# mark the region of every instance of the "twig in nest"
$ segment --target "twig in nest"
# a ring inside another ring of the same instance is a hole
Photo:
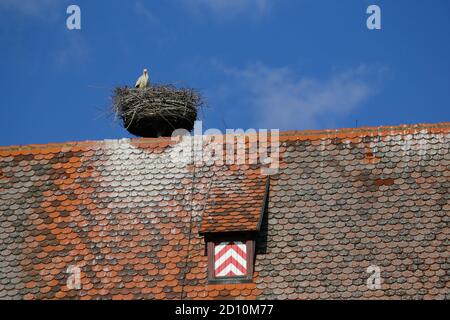
[[[122,119],[123,126],[131,133],[138,136],[149,137],[164,135],[169,135],[176,129],[180,128],[192,130],[195,120],[197,119],[198,109],[204,105],[204,101],[200,94],[193,89],[185,88],[177,88],[172,85],[157,85],[146,88],[137,89],[133,88],[115,88],[113,98],[113,112]]]

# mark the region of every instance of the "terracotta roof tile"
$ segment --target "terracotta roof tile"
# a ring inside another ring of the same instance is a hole
[[[224,176],[213,176],[206,197],[207,197],[205,209],[202,219],[202,223],[200,229],[201,233],[229,232],[244,231],[258,231],[265,205],[265,196],[268,189],[268,178],[254,173],[258,170],[243,170],[236,166],[230,166],[226,172],[220,174]]]

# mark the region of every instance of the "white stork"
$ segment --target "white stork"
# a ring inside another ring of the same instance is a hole
[[[135,88],[144,88],[148,87],[149,83],[149,78],[147,69],[144,69],[143,72],[143,74],[139,77],[137,81],[136,80]]]

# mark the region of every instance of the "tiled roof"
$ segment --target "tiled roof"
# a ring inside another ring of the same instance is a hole
[[[333,298],[449,298],[449,252],[450,123],[444,124],[281,133],[281,168],[278,174],[271,176],[265,214],[258,216],[255,210],[262,198],[267,177],[258,175],[254,165],[189,165],[172,162],[176,144],[167,139],[138,139],[8,147],[0,147],[0,298],[69,298],[73,299],[114,298],[177,299],[255,298],[300,299]],[[237,223],[246,227],[240,231],[257,231],[254,282],[246,284],[208,284],[204,237],[201,233],[231,226],[221,213],[236,212]],[[381,289],[367,289],[367,267],[372,265],[381,268]],[[70,289],[67,285],[69,266],[78,266],[81,271],[81,289]],[[251,210],[239,210],[249,203]],[[254,223],[262,216],[260,228]],[[228,195],[231,201],[222,201]]]
[[[259,170],[242,170],[236,164],[230,168],[227,174],[218,179],[212,177],[210,190],[207,194],[206,205],[200,229],[200,233],[205,233],[257,231],[259,230],[265,205],[264,197],[268,186],[268,178],[260,175]]]

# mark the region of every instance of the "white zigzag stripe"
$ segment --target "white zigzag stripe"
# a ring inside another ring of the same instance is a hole
[[[244,258],[233,249],[230,248],[230,249],[225,252],[219,259],[215,261],[215,269],[218,269],[231,255],[245,270],[246,268],[246,260],[244,256]]]
[[[221,242],[221,243],[215,246],[215,254],[216,254],[222,250],[222,249],[228,245],[230,245],[230,242]],[[240,242],[234,242],[245,254],[246,252],[246,245],[244,243]]]
[[[229,242],[223,242],[215,246],[215,254],[216,254],[222,250],[225,246],[229,244]]]
[[[234,264],[230,263],[216,276],[223,276],[227,275],[230,271],[234,274],[240,276],[240,275],[244,275],[241,271],[234,266]]]

